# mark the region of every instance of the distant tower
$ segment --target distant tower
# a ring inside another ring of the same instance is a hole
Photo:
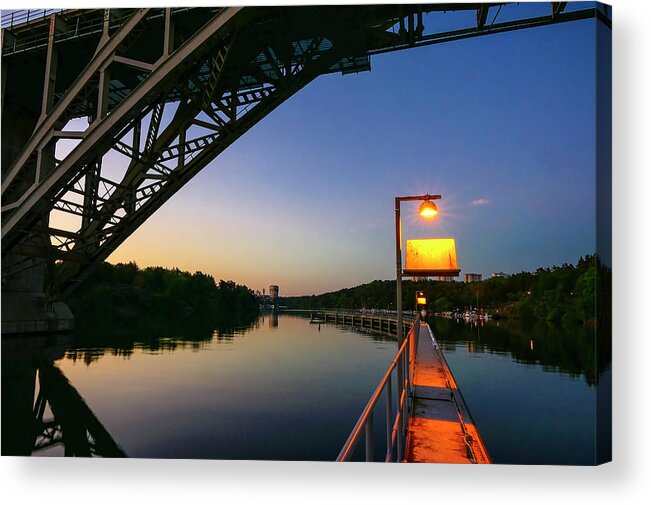
[[[279,286],[277,285],[270,285],[269,288],[269,292],[270,302],[273,307],[277,307],[278,303],[279,290]]]

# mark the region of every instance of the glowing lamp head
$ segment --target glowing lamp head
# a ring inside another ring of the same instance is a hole
[[[438,210],[436,205],[430,200],[426,200],[420,205],[419,210],[419,214],[422,218],[427,219],[432,219],[438,214]]]

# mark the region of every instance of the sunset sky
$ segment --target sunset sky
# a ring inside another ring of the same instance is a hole
[[[416,218],[416,204],[403,204],[403,238],[455,237],[461,272],[514,272],[569,262],[595,250],[595,19],[508,33],[374,56],[371,72],[345,76],[337,74],[320,77],[259,123],[191,181],[139,229],[108,259],[112,262],[136,261],[140,267],[158,265],[208,273],[218,279],[230,279],[259,290],[278,283],[282,295],[319,293],[395,276],[393,197],[425,193],[442,193],[439,218],[427,225]]]

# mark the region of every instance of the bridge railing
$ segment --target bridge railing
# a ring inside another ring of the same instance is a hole
[[[413,371],[420,319],[417,315],[414,323],[367,404],[335,461],[339,462],[350,461],[361,439],[365,437],[365,461],[375,461],[374,426],[374,412],[381,397],[385,394],[386,450],[384,462],[402,461],[404,452],[404,435],[408,420],[408,404],[412,389]],[[397,401],[395,411],[393,407],[393,396],[392,377],[395,371],[397,378]]]
[[[58,26],[54,33],[54,42],[59,43],[67,40],[94,35],[102,33],[104,26],[105,9],[37,9],[35,10],[24,10],[2,11],[1,24],[2,29],[10,32],[3,43],[2,55],[6,56],[47,46],[50,34],[43,20],[57,13],[66,21]],[[113,9],[109,19],[110,30],[115,30],[128,20],[136,9],[124,8],[126,9]],[[203,9],[215,13],[220,7],[207,8],[203,7],[176,7],[170,9],[173,16],[195,9]],[[164,8],[151,10],[147,17],[148,21],[164,17]],[[41,27],[31,31],[32,25]]]
[[[1,18],[1,28],[11,28],[20,25],[29,23],[46,17],[52,14],[61,12],[65,9],[29,9],[25,10],[19,10],[3,11]]]

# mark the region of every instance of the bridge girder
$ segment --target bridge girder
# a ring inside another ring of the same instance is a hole
[[[489,10],[502,4],[460,4],[245,8],[123,9],[112,11],[66,11],[52,15],[44,27],[18,27],[3,34],[3,70],[16,58],[31,58],[42,63],[44,76],[37,107],[32,112],[33,129],[20,149],[8,149],[2,160],[2,254],[14,259],[3,263],[3,280],[42,262],[49,270],[47,290],[51,298],[65,297],[90,270],[109,255],[136,229],[191,178],[265,116],[320,75],[335,72],[349,73],[370,69],[370,54],[597,16],[595,9],[566,12],[564,3],[553,3],[551,14],[501,23],[490,22]],[[476,12],[476,23],[455,31],[428,32],[423,25],[424,13]],[[79,72],[64,66],[56,53],[74,50],[73,43],[82,44],[88,61],[71,63]],[[5,102],[5,87],[19,93],[10,68],[6,80],[3,72],[3,126],[11,113],[29,106],[23,98],[20,109]],[[65,126],[72,120],[87,117],[89,121],[74,131]],[[127,161],[118,174],[111,163],[117,155]],[[48,28],[45,42],[38,30]],[[3,127],[3,152],[7,132]]]

